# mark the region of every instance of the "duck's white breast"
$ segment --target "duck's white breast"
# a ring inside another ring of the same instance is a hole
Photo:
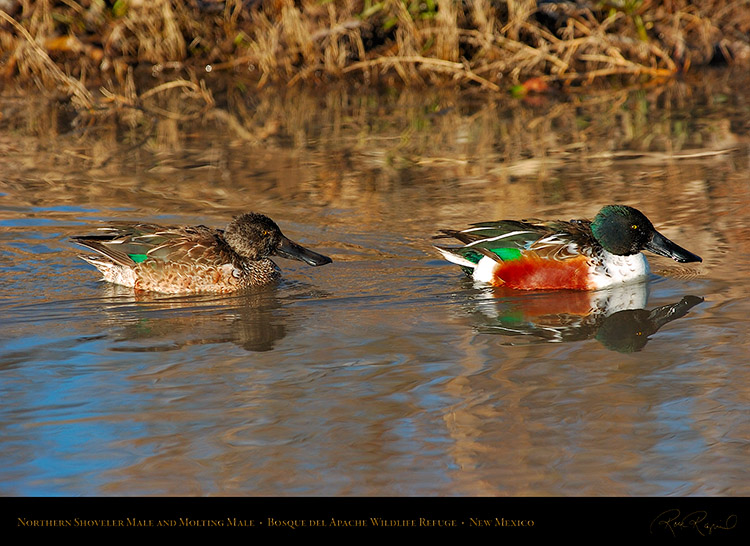
[[[602,259],[597,263],[592,264],[592,284],[597,288],[603,288],[614,285],[641,280],[648,276],[650,272],[649,264],[644,254],[639,253],[627,256],[620,256],[612,254],[606,251],[602,251]]]

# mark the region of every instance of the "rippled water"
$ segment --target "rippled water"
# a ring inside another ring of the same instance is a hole
[[[578,106],[562,103],[514,106],[506,114],[498,104],[450,102],[439,96],[386,99],[330,98],[311,107],[300,98],[265,106],[282,129],[254,144],[208,125],[179,138],[161,125],[147,144],[127,132],[93,141],[78,133],[30,134],[6,125],[0,141],[5,164],[0,186],[0,454],[1,495],[750,495],[749,453],[750,374],[748,370],[750,187],[747,98],[713,89],[706,94],[722,101],[690,97],[664,105],[664,95],[622,95],[620,104],[589,97]],[[608,202],[625,202],[642,209],[665,235],[705,258],[696,268],[649,256],[655,274],[648,283],[600,293],[505,293],[478,287],[430,249],[437,229],[508,217],[588,218]],[[285,278],[278,286],[231,295],[144,295],[103,283],[68,240],[109,218],[220,226],[243,210],[259,210],[273,217],[287,236],[335,260],[319,269],[279,258]],[[595,105],[606,104],[619,114],[608,117]]]

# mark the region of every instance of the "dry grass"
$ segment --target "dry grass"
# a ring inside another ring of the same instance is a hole
[[[249,86],[311,84],[344,80],[353,84],[398,85],[452,84],[464,87],[477,86],[498,93],[533,79],[541,88],[555,83],[566,86],[615,81],[665,78],[720,57],[727,62],[750,64],[750,0],[667,1],[623,0],[541,3],[534,0],[421,0],[196,0],[181,2],[174,0],[6,0],[0,4],[10,12],[0,11],[0,52],[6,80],[35,83],[40,88],[65,93],[79,110],[96,112],[118,107],[160,113],[148,100],[179,87],[206,108],[214,104],[204,82],[207,72],[231,74],[235,80]],[[157,85],[138,75],[143,66],[178,83],[169,86]],[[90,89],[103,88],[102,99],[95,99]]]

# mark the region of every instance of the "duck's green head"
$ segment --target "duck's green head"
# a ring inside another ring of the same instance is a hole
[[[648,250],[657,254],[671,258],[679,262],[702,262],[701,258],[674,243],[659,233],[645,215],[636,209],[625,205],[609,205],[602,208],[592,222],[591,227],[594,238],[609,252],[616,255],[632,255],[644,250]]]
[[[236,253],[246,259],[255,261],[274,255],[302,261],[314,266],[330,263],[332,259],[307,249],[285,237],[275,222],[266,216],[258,213],[245,213],[235,218],[226,228],[223,234],[224,239]]]

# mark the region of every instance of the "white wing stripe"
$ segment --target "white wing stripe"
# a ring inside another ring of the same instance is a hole
[[[483,239],[475,241],[464,246],[469,247],[482,243],[494,241],[514,236],[524,234],[533,234],[533,231],[514,231],[505,234],[490,238]]]

